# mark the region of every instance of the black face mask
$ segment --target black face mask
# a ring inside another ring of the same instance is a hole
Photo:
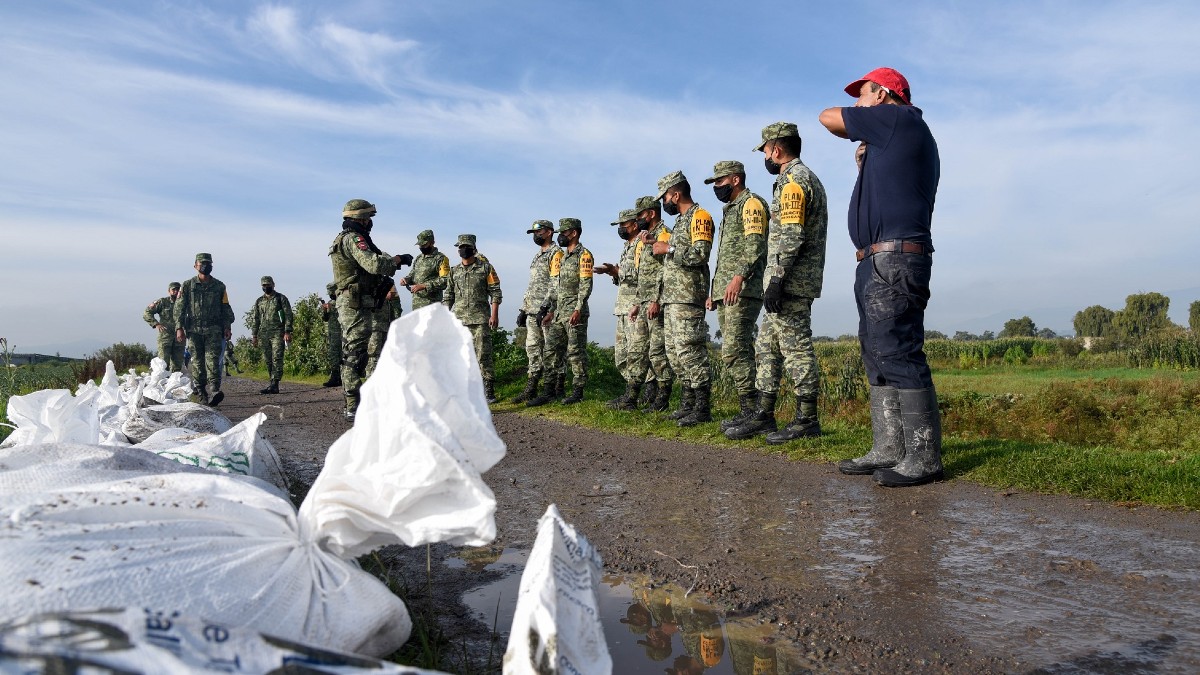
[[[569,246],[570,240],[566,233],[559,233],[556,240],[558,245],[561,247]]]
[[[420,252],[424,255],[428,255],[432,253],[434,249],[434,245],[429,245],[427,246],[423,246],[419,247]]]
[[[363,225],[364,231],[369,233],[373,227],[373,219],[368,218]]]
[[[265,285],[261,287],[263,291],[266,295],[274,295],[274,287],[272,286]]]
[[[545,245],[548,240],[546,236],[535,233],[533,236],[533,240],[536,245],[541,246]]]
[[[714,193],[718,200],[724,203],[727,203],[731,201],[734,187],[731,183],[724,185],[714,185],[713,189]]]
[[[773,161],[773,160],[768,157],[764,157],[764,163],[765,167],[769,174],[773,175],[777,175],[781,172],[782,165]]]
[[[663,211],[669,215],[673,216],[677,216],[680,212],[679,208],[677,204],[666,202],[664,199],[663,204]]]
[[[207,275],[211,273],[213,266],[211,262],[201,262],[199,269],[200,273]]]
[[[469,246],[458,246],[458,252],[461,258],[466,259],[470,258],[474,256],[476,252],[476,248]]]
[[[632,236],[631,232],[629,232],[623,224],[618,227],[618,234],[622,240],[629,240]]]
[[[644,231],[648,230],[651,225],[651,221],[647,219],[642,218],[638,218],[636,221],[639,230]]]

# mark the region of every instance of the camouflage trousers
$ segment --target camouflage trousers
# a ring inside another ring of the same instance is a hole
[[[185,345],[176,341],[176,333],[173,329],[163,332],[159,332],[157,341],[158,351],[158,356],[166,362],[167,372],[183,372],[185,367],[184,362],[184,353]]]
[[[665,305],[665,343],[667,355],[672,369],[680,378],[684,385],[694,389],[710,385],[712,376],[708,350],[708,325],[705,319],[705,310],[703,306],[680,303],[673,303]]]
[[[223,372],[221,368],[222,364],[221,360],[224,340],[222,327],[201,329],[187,334],[189,348],[191,355],[191,371],[190,375],[194,385],[198,388],[202,388],[210,382],[213,384],[212,393],[220,390]]]
[[[340,371],[342,360],[342,334],[340,322],[337,317],[336,302],[335,306],[330,313],[330,319],[326,322],[327,340],[327,354],[329,366],[329,372],[331,376],[335,373]]]
[[[544,374],[552,374],[547,369],[554,361],[553,356],[547,349],[548,342],[547,337],[552,328],[541,326],[535,314],[528,314],[525,321],[525,348],[528,364],[527,370],[529,378],[539,378]]]
[[[756,369],[755,359],[754,330],[762,305],[762,299],[741,297],[736,305],[728,306],[722,301],[717,305],[718,324],[722,335],[721,360],[734,381],[736,392],[741,396],[755,392]]]
[[[271,381],[276,382],[282,380],[285,343],[281,332],[274,334],[259,334],[258,343],[262,351],[269,376]]]
[[[632,340],[629,348],[632,353],[644,355],[645,360],[640,367],[643,379],[647,382],[654,381],[665,383],[674,380],[674,374],[667,356],[665,342],[665,321],[662,311],[652,321],[647,315],[649,303],[642,303],[637,316]]]
[[[349,294],[342,294],[335,299],[342,336],[342,355],[341,372],[346,410],[356,411],[360,400],[360,389],[363,381],[366,377],[366,367],[369,356],[368,347],[372,325],[374,299],[368,295],[360,300]],[[352,305],[362,305],[360,308]]]
[[[492,383],[494,376],[492,330],[488,323],[465,325],[472,337],[475,353],[484,383]]]
[[[645,351],[638,352],[635,348],[637,340],[638,319],[629,319],[628,313],[616,315],[616,328],[614,348],[614,358],[617,371],[627,383],[642,383],[646,378],[646,372],[648,365],[647,356]]]
[[[786,297],[780,312],[765,314],[755,347],[757,372],[756,387],[759,391],[772,394],[778,394],[782,375],[785,371],[792,382],[797,400],[815,400],[819,392],[819,369],[811,337],[811,314],[812,298]]]
[[[555,320],[550,326],[546,337],[547,347],[546,351],[554,357],[553,363],[546,366],[549,373],[565,375],[568,364],[572,372],[574,386],[586,385],[588,360],[586,351],[588,317],[583,317],[575,327],[569,324],[569,312],[564,318]]]

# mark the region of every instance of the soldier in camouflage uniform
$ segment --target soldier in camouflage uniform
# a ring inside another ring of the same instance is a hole
[[[157,333],[158,356],[163,359],[169,372],[182,372],[184,367],[184,346],[176,341],[176,314],[178,307],[177,300],[182,285],[178,282],[170,282],[168,289],[168,295],[149,304],[143,313],[143,318]]]
[[[342,335],[336,307],[336,299],[337,289],[335,283],[329,283],[326,287],[327,293],[330,297],[329,301],[322,303],[321,308],[322,320],[326,322],[327,344],[327,355],[329,366],[329,376],[322,386],[327,387],[341,386],[342,349]]]
[[[234,315],[224,283],[211,276],[213,264],[212,257],[209,253],[198,253],[196,257],[194,267],[198,272],[197,276],[185,281],[181,286],[176,315],[176,340],[182,344],[186,336],[191,354],[191,375],[194,393],[207,405],[217,406],[225,398],[221,388],[221,369],[222,341],[230,338]],[[212,395],[211,400],[206,388],[211,376],[212,383]]]
[[[668,410],[674,375],[667,356],[665,341],[665,326],[661,302],[664,255],[653,254],[654,242],[670,242],[671,232],[662,221],[659,201],[648,195],[639,198],[635,204],[636,222],[640,231],[635,248],[637,275],[636,302],[630,310],[630,316],[635,319],[634,338],[629,348],[632,353],[645,354],[646,369],[643,396],[647,410],[660,412]]]
[[[746,188],[745,168],[741,162],[729,160],[715,163],[713,176],[705,180],[705,184],[713,184],[716,197],[725,204],[717,246],[717,260],[708,307],[718,311],[718,324],[722,335],[721,358],[733,379],[739,400],[739,413],[721,424],[723,430],[736,426],[756,410],[754,333],[762,303],[762,281],[766,260],[768,213],[766,201]]]
[[[553,369],[561,379],[565,376],[561,345],[565,344],[565,358],[573,373],[573,392],[560,402],[567,405],[582,402],[587,378],[587,325],[590,314],[588,302],[593,287],[594,258],[591,252],[579,243],[583,225],[577,218],[561,218],[557,231],[557,244],[563,249],[550,262],[551,289],[544,326],[549,323],[551,330],[547,337],[548,347],[555,354],[556,362]]]
[[[498,310],[502,300],[502,292],[498,275],[493,266],[478,255],[475,234],[461,234],[456,243],[461,263],[452,268],[444,294],[444,303],[471,333],[489,404],[497,402],[493,381],[492,332],[498,325]]]
[[[279,393],[278,384],[282,378],[284,350],[286,343],[290,343],[294,319],[292,308],[287,297],[275,291],[275,284],[271,276],[262,276],[260,282],[263,293],[255,302],[249,321],[253,345],[262,349],[270,380],[269,386],[261,390],[261,394]]]
[[[595,272],[610,275],[618,288],[614,311],[617,324],[616,328],[614,352],[616,368],[626,382],[626,389],[622,395],[608,402],[608,408],[622,410],[636,410],[639,394],[646,376],[647,360],[645,352],[639,352],[629,349],[636,341],[637,314],[630,315],[636,301],[637,289],[637,271],[636,256],[638,252],[637,210],[627,209],[620,212],[617,221],[610,224],[617,227],[618,234],[625,243],[618,265],[607,263],[595,267]]]
[[[433,230],[424,230],[417,235],[417,245],[421,253],[414,259],[411,271],[398,282],[399,286],[406,287],[412,294],[412,307],[413,311],[432,304],[442,302],[449,275],[450,265],[447,256],[437,249]]]
[[[335,238],[329,249],[337,295],[336,307],[342,332],[342,364],[341,375],[345,402],[344,417],[353,422],[360,400],[359,395],[369,356],[368,345],[378,289],[393,276],[399,267],[411,264],[413,256],[406,254],[391,256],[380,250],[369,237],[377,207],[365,200],[352,198],[343,208],[343,229]]]
[[[819,388],[819,370],[811,338],[811,305],[821,292],[828,220],[826,195],[820,179],[800,160],[801,140],[795,123],[779,122],[762,129],[762,142],[754,150],[764,152],[767,171],[776,175],[771,206],[763,300],[766,313],[756,346],[758,404],[754,413],[741,424],[726,430],[726,436],[733,439],[750,438],[765,431],[768,444],[782,444],[794,439],[820,435],[817,407]],[[796,417],[785,428],[777,430],[774,411],[780,380],[785,369],[792,381],[797,402]]]
[[[553,241],[553,224],[547,220],[535,220],[527,233],[533,235],[533,243],[540,248],[530,263],[528,283],[517,318],[517,329],[525,328],[525,347],[528,363],[526,388],[512,401],[516,403],[525,402],[528,406],[543,405],[562,392],[554,392],[555,373],[546,369],[546,365],[554,362],[553,354],[547,351],[547,335],[550,329],[541,324],[546,315],[541,310],[549,305],[549,294],[551,289],[550,268],[551,261],[561,250]],[[539,396],[538,387],[544,374],[546,379],[544,395]]]
[[[666,347],[672,369],[679,374],[682,384],[681,408],[671,416],[680,426],[687,427],[711,421],[711,367],[708,351],[708,326],[704,316],[710,284],[708,262],[711,251],[714,231],[713,219],[708,212],[692,200],[690,183],[681,171],[674,171],[658,181],[658,196],[667,214],[677,216],[669,242],[656,242],[653,247],[655,255],[664,255],[662,298],[665,305]]]
[[[369,356],[365,375],[369,378],[376,366],[385,344],[388,331],[392,322],[402,316],[402,305],[394,284],[386,293],[381,305],[376,309],[372,318],[372,328],[368,343],[368,350]]]

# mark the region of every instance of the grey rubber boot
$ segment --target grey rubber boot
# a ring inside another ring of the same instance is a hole
[[[690,427],[712,421],[710,400],[711,398],[711,383],[693,389],[694,395],[694,403],[691,413],[677,421],[678,427]]]
[[[758,395],[754,392],[739,396],[739,411],[735,416],[720,423],[720,427],[723,432],[741,424],[750,418],[756,412]]]
[[[690,414],[694,406],[695,398],[695,391],[690,387],[682,384],[681,392],[680,408],[669,415],[668,418],[676,420],[682,419]]]
[[[800,438],[819,437],[822,433],[819,425],[816,399],[798,401],[795,418],[782,429],[768,434],[766,438],[767,443],[773,445],[780,445]]]
[[[740,425],[731,428],[725,431],[725,436],[732,440],[742,440],[751,438],[755,436],[776,431],[777,427],[775,416],[775,410],[777,394],[773,393],[758,392],[758,403],[752,416]]]
[[[533,376],[528,378],[526,386],[522,392],[512,399],[512,403],[523,403],[536,398],[540,376]]]
[[[940,417],[935,390],[931,387],[924,389],[898,389],[905,449],[903,458],[892,468],[880,469],[874,472],[874,479],[880,485],[886,487],[903,487],[920,485],[944,479],[944,473],[941,457],[941,434]]]
[[[904,455],[904,434],[899,397],[899,390],[889,386],[870,386],[870,415],[873,434],[873,446],[865,456],[840,461],[837,465],[840,472],[849,475],[869,475],[878,469],[894,467]]]

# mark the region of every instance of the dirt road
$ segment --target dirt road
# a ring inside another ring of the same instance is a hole
[[[790,654],[773,662],[773,672],[1037,672],[1060,673],[1200,672],[1200,514],[1118,506],[1050,496],[1001,493],[959,480],[904,490],[879,489],[866,477],[842,477],[832,466],[790,462],[781,457],[740,450],[618,436],[523,415],[503,414],[493,420],[509,453],[485,478],[496,493],[499,536],[486,560],[530,547],[537,519],[551,502],[598,547],[613,578],[648,578],[650,587],[673,583],[712,604],[725,621],[751,621],[771,630],[760,640]],[[325,450],[348,426],[338,415],[339,393],[284,383],[280,396],[257,396],[260,383],[234,379],[222,410],[237,422],[269,402],[283,417],[268,424],[265,432],[279,451],[300,498],[320,468]],[[425,551],[388,550],[395,577],[408,588],[414,612],[431,601],[449,638],[467,646],[461,668],[478,668],[488,654],[488,626],[458,601],[464,592],[504,576],[503,565],[453,564],[463,553],[435,545],[431,600],[422,593],[427,584]],[[618,672],[661,672],[666,664],[646,646],[650,659],[619,661]],[[739,673],[738,648],[730,637],[729,671]],[[668,672],[685,672],[682,655]],[[617,632],[605,627],[612,646]]]

